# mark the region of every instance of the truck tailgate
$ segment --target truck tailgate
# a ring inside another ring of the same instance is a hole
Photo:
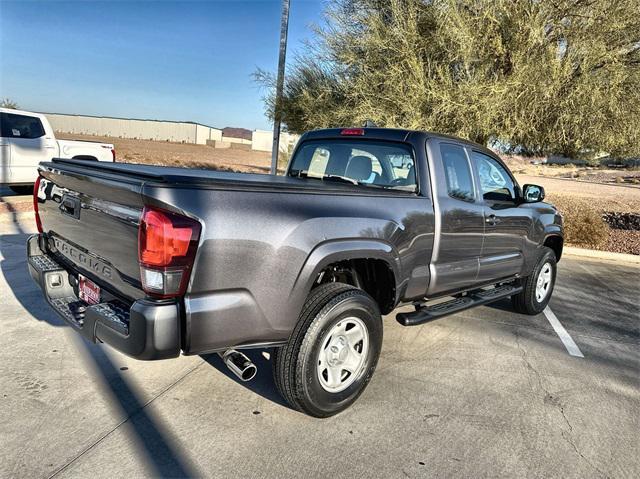
[[[94,169],[82,162],[56,163],[40,168],[41,179],[38,192],[38,209],[43,231],[47,238],[47,250],[58,260],[68,265],[77,272],[82,274],[110,293],[128,300],[135,300],[145,296],[141,286],[138,258],[138,228],[140,216],[144,205],[140,192],[144,181],[143,177]]]

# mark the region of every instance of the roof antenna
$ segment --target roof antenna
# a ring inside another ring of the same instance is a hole
[[[367,128],[376,127],[378,126],[372,121],[373,120],[367,119],[364,123],[363,127]]]

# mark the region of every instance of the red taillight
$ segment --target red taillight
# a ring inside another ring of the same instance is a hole
[[[170,212],[151,207],[144,207],[139,229],[139,258],[143,288],[149,294],[165,298],[178,296],[183,294],[186,288],[198,243],[201,228],[199,222],[190,218]]]
[[[42,234],[43,230],[39,214],[38,194],[39,192],[40,184],[42,177],[39,175],[34,184],[33,197],[33,206],[35,217],[36,224],[38,232]]]
[[[189,220],[185,222],[186,218],[170,213],[158,210],[145,208],[140,227],[140,262],[148,266],[169,266],[181,263],[185,260],[194,231],[195,225]]]
[[[116,151],[113,147],[111,150],[112,155],[112,159],[114,163],[116,160]]]
[[[361,128],[350,128],[346,129],[342,129],[340,134],[346,136],[361,136],[365,134],[365,130]]]

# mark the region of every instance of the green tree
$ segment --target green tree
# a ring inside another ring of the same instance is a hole
[[[361,124],[369,118],[381,126],[431,130],[461,136],[485,144],[491,139],[518,146],[532,153],[558,153],[572,155],[605,151],[615,155],[640,154],[640,0],[333,0],[328,6],[323,24],[315,29],[314,36],[289,68],[282,108],[283,121],[290,131],[299,132],[314,128]],[[268,72],[258,71],[255,78],[268,87],[274,80]],[[273,95],[266,95],[267,112],[273,116]]]
[[[0,107],[2,108],[17,109],[19,108],[17,103],[8,98],[2,98],[4,99],[0,99]]]

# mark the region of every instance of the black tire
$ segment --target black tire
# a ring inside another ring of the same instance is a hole
[[[340,283],[329,283],[318,286],[310,293],[304,305],[296,326],[287,344],[275,351],[273,359],[274,381],[281,395],[293,408],[315,417],[329,417],[346,409],[355,401],[364,390],[373,375],[381,349],[383,335],[382,318],[377,304],[367,293],[352,286]],[[334,326],[347,317],[357,317],[367,328],[369,347],[361,369],[351,384],[342,391],[333,393],[324,389],[319,380],[317,366],[324,338]]]
[[[555,253],[549,247],[543,247],[539,260],[533,270],[531,275],[521,280],[523,291],[512,297],[512,304],[516,312],[531,315],[539,314],[545,309],[552,295],[556,278],[557,270]],[[549,289],[544,298],[539,302],[536,297],[536,288],[538,277],[546,264],[549,264],[551,268],[551,280]]]
[[[19,195],[32,195],[33,193],[34,186],[33,184],[31,185],[11,185],[9,186],[12,191]]]

